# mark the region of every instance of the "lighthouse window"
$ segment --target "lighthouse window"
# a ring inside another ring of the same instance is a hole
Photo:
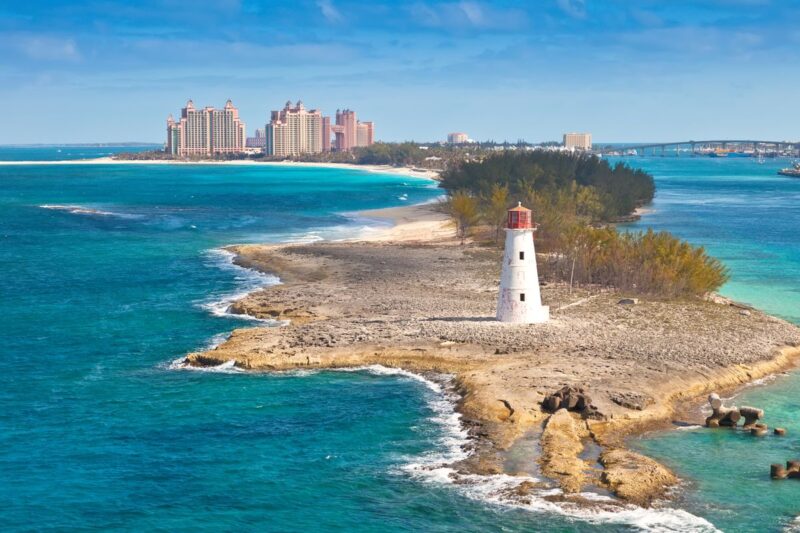
[[[523,302],[525,301],[525,295],[526,294],[522,293],[520,295],[520,301]]]
[[[525,253],[524,251],[520,251],[519,254],[519,258],[520,260],[524,260]]]

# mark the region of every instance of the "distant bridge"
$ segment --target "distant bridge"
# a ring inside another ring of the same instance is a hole
[[[605,155],[617,153],[624,154],[635,150],[640,155],[644,155],[649,151],[654,155],[665,155],[667,150],[678,152],[682,150],[693,153],[718,150],[726,150],[732,147],[739,149],[750,149],[758,153],[786,153],[790,155],[800,155],[800,142],[785,141],[747,140],[725,139],[723,140],[695,140],[660,143],[639,144],[623,146],[603,146],[594,148],[594,153]]]

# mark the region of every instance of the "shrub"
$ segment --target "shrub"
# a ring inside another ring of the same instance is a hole
[[[681,296],[700,295],[716,290],[728,280],[727,268],[719,261],[707,255],[704,248],[693,246],[666,232],[619,232],[612,228],[595,228],[584,226],[575,226],[563,235],[560,253],[550,255],[548,265],[552,274],[561,279],[573,279],[576,284],[598,284],[615,287],[623,291],[672,297]]]

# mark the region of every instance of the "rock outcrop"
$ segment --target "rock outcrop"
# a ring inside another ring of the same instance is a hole
[[[579,457],[584,448],[582,439],[589,435],[584,422],[575,420],[566,408],[561,408],[548,418],[542,434],[541,443],[542,453],[540,459],[541,470],[545,475],[557,481],[565,493],[575,493],[580,492],[586,481],[586,474],[587,464]]]
[[[612,449],[601,453],[600,462],[605,467],[601,475],[601,481],[618,496],[639,505],[648,506],[656,499],[663,496],[667,488],[678,482],[676,476],[665,467],[650,458],[628,450],[620,449]]]
[[[546,396],[542,402],[542,406],[545,410],[553,413],[561,409],[565,409],[568,411],[580,413],[584,418],[603,419],[605,418],[593,404],[591,398],[583,387],[566,386],[553,393]]]

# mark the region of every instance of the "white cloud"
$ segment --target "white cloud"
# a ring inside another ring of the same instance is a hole
[[[319,8],[323,16],[328,22],[333,23],[339,23],[345,19],[332,3],[332,0],[317,0],[316,4]]]
[[[72,39],[64,39],[47,36],[27,35],[19,35],[12,38],[16,48],[29,58],[38,60],[59,61],[77,61],[81,59],[81,55],[76,42]]]
[[[558,5],[564,12],[570,16],[577,18],[586,18],[586,11],[585,0],[557,0]]]
[[[417,2],[411,5],[408,9],[414,20],[423,25],[428,27],[458,29],[462,30],[471,28],[489,30],[518,28],[527,25],[527,15],[522,9],[506,9],[494,7],[487,3],[474,0],[463,0],[458,2],[448,2],[436,4]]]
[[[484,13],[481,7],[478,3],[471,1],[463,1],[459,3],[459,7],[471,24],[475,26],[482,26],[485,22]]]

